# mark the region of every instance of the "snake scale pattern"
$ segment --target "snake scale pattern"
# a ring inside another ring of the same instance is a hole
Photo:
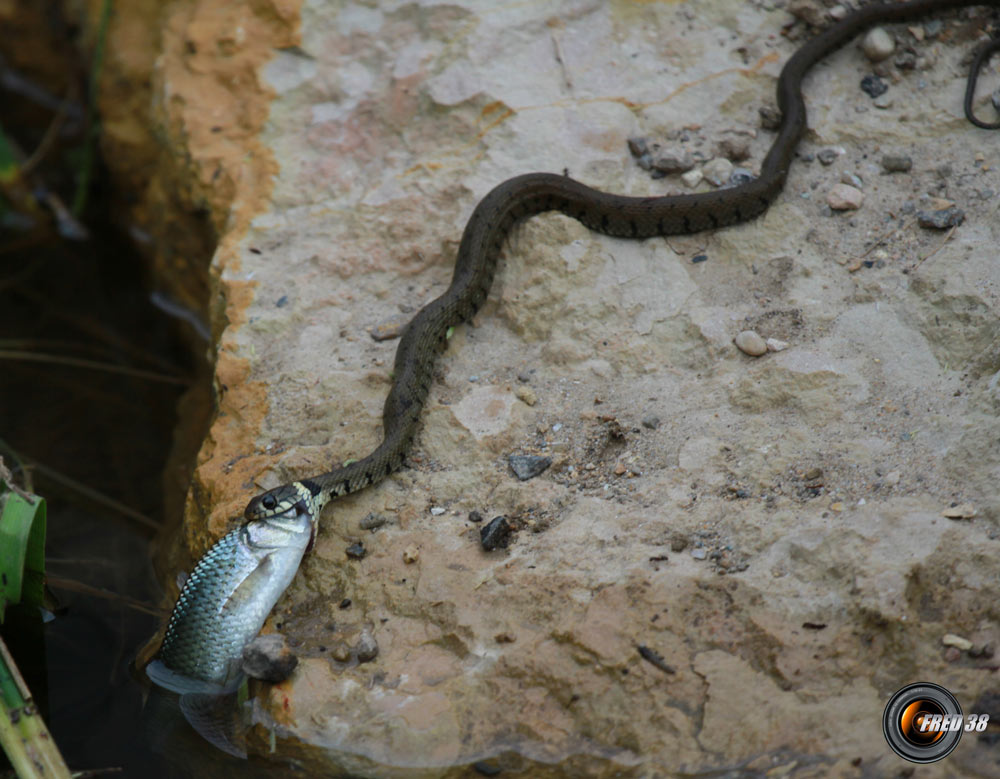
[[[530,173],[507,180],[490,191],[474,209],[462,236],[451,284],[444,293],[421,309],[403,331],[395,356],[394,379],[383,409],[383,441],[372,453],[362,459],[317,476],[277,487],[253,498],[244,512],[247,520],[260,520],[282,514],[311,494],[307,508],[315,519],[329,499],[353,492],[378,482],[400,467],[413,442],[438,355],[445,349],[449,328],[471,319],[488,296],[505,239],[517,221],[548,211],[558,211],[605,235],[636,239],[698,232],[744,222],[763,213],[782,190],[797,146],[806,128],[806,110],[800,87],[807,72],[815,64],[875,23],[905,22],[935,12],[975,5],[1000,6],[1000,0],[914,0],[903,3],[880,3],[863,6],[804,44],[784,65],[777,83],[777,104],[783,118],[757,178],[736,187],[715,192],[658,197],[628,197],[598,191],[568,177],[547,173]],[[967,118],[979,127],[1000,127],[977,120],[971,111],[977,73],[1000,44],[993,39],[975,57],[964,101]]]

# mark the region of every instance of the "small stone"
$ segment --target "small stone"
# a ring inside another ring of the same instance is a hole
[[[950,208],[931,211],[923,210],[918,210],[917,215],[918,223],[921,227],[931,229],[945,229],[962,224],[965,215],[963,210],[956,207],[950,207]]]
[[[861,178],[855,174],[848,171],[843,171],[840,178],[841,183],[854,187],[859,190],[863,189],[863,182]]]
[[[495,635],[494,638],[497,643],[513,643],[516,641],[516,637],[514,634],[505,631]]]
[[[817,467],[812,467],[802,475],[805,481],[815,481],[823,477],[823,472],[821,468]]]
[[[821,5],[813,0],[791,0],[787,7],[787,11],[794,16],[811,26],[816,27],[822,26],[825,22],[826,9]]]
[[[668,148],[660,151],[654,156],[652,164],[653,169],[665,174],[673,174],[682,173],[687,171],[694,167],[695,161],[691,155],[682,149],[676,148]]]
[[[531,377],[530,373],[526,371],[522,371],[517,374],[517,380],[523,383],[527,383],[530,381]]]
[[[894,100],[890,94],[887,93],[874,98],[872,105],[881,110],[886,110],[890,108],[894,105]]]
[[[419,549],[415,546],[412,545],[405,548],[402,554],[402,556],[404,563],[409,564],[415,563],[419,558]]]
[[[630,152],[634,157],[641,157],[649,152],[647,139],[643,137],[632,137],[627,140],[627,144]]]
[[[684,550],[688,545],[688,541],[687,537],[676,533],[671,539],[670,544],[671,551],[678,553]]]
[[[696,548],[691,550],[691,557],[696,560],[704,560],[707,555],[705,548]]]
[[[729,186],[738,186],[751,182],[755,177],[751,171],[742,167],[735,167],[729,179]]]
[[[734,166],[729,160],[721,157],[717,157],[705,163],[702,167],[702,172],[706,180],[715,187],[720,187],[728,182],[733,171]]]
[[[379,342],[396,338],[400,336],[403,330],[409,322],[409,318],[395,317],[377,325],[370,331],[372,339]]]
[[[372,512],[367,515],[360,521],[359,525],[362,530],[374,530],[389,523],[391,521],[386,517]]]
[[[962,651],[955,647],[948,647],[944,653],[945,662],[954,663],[962,658]]]
[[[719,155],[735,163],[741,162],[750,157],[750,147],[749,140],[743,137],[727,137],[718,143],[718,151]]]
[[[906,155],[894,154],[887,154],[882,157],[881,162],[882,169],[886,172],[890,173],[895,172],[909,172],[912,168],[912,158]]]
[[[483,521],[484,517],[478,510],[474,510],[469,512],[468,518],[470,522],[477,523]]]
[[[257,635],[243,650],[241,663],[244,673],[253,678],[274,683],[282,682],[290,676],[298,664],[298,659],[287,645],[285,637],[279,634]]]
[[[552,463],[552,458],[534,455],[509,455],[508,460],[511,469],[519,480],[528,480],[544,472]]]
[[[531,387],[525,386],[518,386],[515,391],[515,396],[524,403],[529,406],[534,406],[537,402],[537,395]]]
[[[765,340],[753,330],[746,330],[739,333],[734,340],[735,345],[743,352],[751,356],[761,356],[767,352],[767,346]]]
[[[339,641],[332,647],[330,654],[333,659],[339,662],[345,663],[350,661],[351,657],[350,647],[344,641]]]
[[[838,183],[832,187],[827,196],[826,201],[830,208],[836,210],[854,210],[860,207],[863,202],[864,194],[859,190],[852,186],[842,183]]]
[[[342,610],[349,609],[352,604],[351,598],[344,598],[339,604],[339,608]]]
[[[480,776],[491,777],[497,776],[502,773],[502,768],[486,761],[478,761],[472,764],[472,767]]]
[[[616,465],[614,469],[614,474],[619,476],[624,474],[627,470],[625,465],[619,461]]]
[[[682,182],[689,188],[694,189],[701,183],[704,178],[704,175],[700,169],[692,169],[681,176]]]
[[[896,486],[900,482],[901,478],[901,474],[899,470],[894,470],[885,475],[884,482],[887,486]]]
[[[825,148],[818,151],[816,156],[824,166],[828,166],[833,163],[842,152],[840,150],[833,148]]]
[[[758,109],[762,129],[775,130],[780,127],[782,117],[781,113],[776,106],[770,105],[765,105]]]
[[[882,27],[874,27],[865,35],[861,43],[861,48],[866,57],[873,62],[879,62],[886,59],[894,53],[895,49],[895,42],[892,36]]]
[[[498,548],[506,548],[509,544],[513,528],[505,516],[498,516],[492,520],[480,530],[480,537],[482,548],[486,551],[492,551]]]
[[[767,350],[773,352],[779,352],[789,348],[789,343],[775,338],[768,338],[766,341]]]
[[[363,630],[355,647],[355,652],[359,663],[369,662],[375,659],[378,654],[379,649],[374,637],[368,628]]]
[[[446,513],[446,509],[442,507],[435,506],[430,508],[430,513],[434,516],[440,516]]]
[[[660,420],[658,416],[653,415],[649,415],[644,417],[641,421],[642,426],[648,429],[657,429],[660,424]]]
[[[694,264],[705,262],[708,260],[708,256],[705,254],[699,254],[691,257],[691,263]]]
[[[949,633],[942,636],[941,643],[945,646],[954,647],[961,651],[967,651],[973,647],[973,643],[969,640],[958,635]]]
[[[916,69],[918,62],[917,55],[912,51],[903,51],[895,58],[894,62],[895,66],[901,70],[912,70]]]
[[[941,512],[943,517],[951,519],[973,519],[977,514],[977,508],[969,503],[962,504],[946,508]]]
[[[357,542],[348,546],[345,551],[347,556],[354,559],[363,559],[367,553],[362,542]]]
[[[880,78],[872,73],[864,77],[860,83],[860,88],[873,99],[885,93],[888,89],[888,85]]]
[[[838,513],[843,512],[844,508],[844,504],[838,501],[833,503],[829,507],[831,511]]]

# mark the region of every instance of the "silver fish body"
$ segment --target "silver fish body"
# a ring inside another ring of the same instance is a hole
[[[234,689],[242,679],[240,665],[243,649],[258,633],[271,610],[296,573],[313,531],[313,506],[305,500],[279,515],[247,523],[224,536],[205,553],[185,582],[170,618],[162,645],[156,659],[147,666],[147,676],[160,687],[179,693],[214,693]]]

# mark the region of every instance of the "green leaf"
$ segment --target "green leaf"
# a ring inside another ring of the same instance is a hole
[[[0,493],[0,623],[7,605],[21,603],[38,606],[42,604],[44,596],[44,563],[46,524],[46,511],[44,499],[31,495],[25,496],[12,492]]]

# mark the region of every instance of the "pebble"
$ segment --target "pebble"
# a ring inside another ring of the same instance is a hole
[[[469,512],[468,518],[470,522],[477,523],[482,522],[484,518],[480,511],[474,510]]]
[[[696,264],[704,262],[708,260],[708,256],[705,254],[699,254],[691,257],[691,263]]]
[[[754,179],[753,173],[748,169],[741,167],[736,167],[730,176],[729,183],[732,186],[739,186],[748,183]]]
[[[906,155],[887,154],[882,157],[881,162],[882,169],[886,172],[890,173],[897,172],[909,172],[912,168],[912,158]]]
[[[880,110],[886,110],[892,107],[894,103],[894,101],[891,95],[887,93],[887,94],[880,95],[873,100],[873,105]]]
[[[517,381],[524,383],[528,383],[531,378],[530,373],[526,372],[527,371],[522,371],[517,374]]]
[[[926,210],[919,210],[917,213],[918,224],[924,228],[935,229],[945,229],[962,224],[965,216],[964,211],[954,206],[949,208],[930,211]]]
[[[649,415],[644,417],[641,421],[642,426],[648,429],[657,429],[660,424],[660,417],[653,415]]]
[[[435,506],[430,508],[430,513],[434,516],[440,516],[447,512],[445,508]]]
[[[779,352],[789,348],[789,343],[775,338],[768,338],[766,341],[767,350],[773,352]]]
[[[840,178],[841,183],[854,187],[860,190],[863,189],[863,183],[860,177],[853,173],[847,171],[843,171]]]
[[[492,520],[480,530],[480,539],[482,548],[486,551],[492,551],[498,548],[507,548],[513,529],[511,525],[505,516],[498,516]]]
[[[347,556],[354,559],[363,559],[367,553],[362,542],[357,542],[348,546],[345,551]]]
[[[885,476],[884,483],[888,486],[896,486],[900,482],[901,478],[901,474],[899,470],[895,470],[890,472]]]
[[[770,105],[765,105],[758,109],[759,116],[762,129],[775,130],[779,128],[782,116],[780,111],[776,106]]]
[[[967,651],[973,647],[973,643],[969,640],[963,637],[950,633],[942,636],[941,643],[945,646],[954,647],[962,651]]]
[[[346,663],[350,661],[350,649],[347,644],[341,641],[336,643],[331,650],[331,656],[339,662]]]
[[[511,469],[520,481],[528,480],[543,473],[552,463],[552,459],[548,457],[533,455],[509,455],[508,460]]]
[[[718,151],[719,155],[735,163],[741,162],[747,159],[750,155],[750,145],[749,140],[743,137],[728,137],[719,142],[718,147]]]
[[[379,650],[376,640],[370,631],[366,628],[362,632],[355,648],[356,655],[359,663],[369,662],[373,660],[377,657]]]
[[[419,549],[415,546],[410,545],[404,549],[402,556],[404,563],[409,564],[416,562],[419,558]]]
[[[838,501],[831,504],[829,508],[832,511],[839,513],[844,511],[844,503]]]
[[[696,548],[691,550],[691,558],[698,560],[704,560],[707,555],[705,548]]]
[[[681,175],[681,180],[687,187],[692,189],[697,187],[701,183],[704,178],[704,175],[700,169],[693,169]]]
[[[954,663],[961,659],[962,654],[960,650],[955,647],[948,647],[944,653],[945,662]]]
[[[379,342],[396,338],[400,336],[403,330],[409,322],[409,318],[395,317],[387,321],[379,324],[372,328],[370,332],[372,339]]]
[[[534,406],[537,402],[537,395],[531,387],[523,386],[518,386],[515,391],[515,396],[524,403],[529,406]]]
[[[391,521],[386,517],[372,512],[367,515],[360,521],[359,525],[362,530],[374,530],[389,523]]]
[[[671,538],[670,547],[672,552],[679,553],[688,547],[688,540],[686,536],[680,534],[676,534]]]
[[[816,156],[823,165],[827,166],[833,163],[842,152],[840,150],[833,148],[825,148],[818,151]]]
[[[635,157],[641,157],[649,152],[647,139],[644,137],[633,137],[626,140],[630,153]]]
[[[765,340],[753,330],[746,330],[739,333],[734,339],[735,345],[743,352],[751,356],[761,356],[767,352],[767,346]]]
[[[864,77],[860,83],[860,88],[873,99],[885,93],[888,89],[888,85],[880,78],[872,73]]]
[[[944,509],[941,513],[943,517],[950,519],[973,519],[977,514],[977,508],[970,503],[965,503]]]
[[[727,159],[720,157],[716,157],[706,163],[702,168],[702,172],[706,180],[715,187],[719,187],[729,182],[729,180],[734,168],[733,164]]]
[[[284,636],[274,633],[256,636],[243,650],[241,664],[245,673],[252,678],[274,683],[282,682],[290,676],[298,664],[298,659],[288,646]]]
[[[891,35],[882,27],[874,27],[865,35],[861,43],[861,48],[866,57],[873,62],[878,62],[886,59],[894,53],[895,49],[895,41]]]
[[[659,151],[653,159],[652,165],[653,169],[665,174],[674,174],[686,172],[694,167],[695,161],[692,155],[681,149],[670,148]]]
[[[832,187],[827,196],[826,201],[830,208],[836,210],[855,210],[859,208],[863,202],[864,194],[858,189],[852,186],[842,183],[838,183]]]

